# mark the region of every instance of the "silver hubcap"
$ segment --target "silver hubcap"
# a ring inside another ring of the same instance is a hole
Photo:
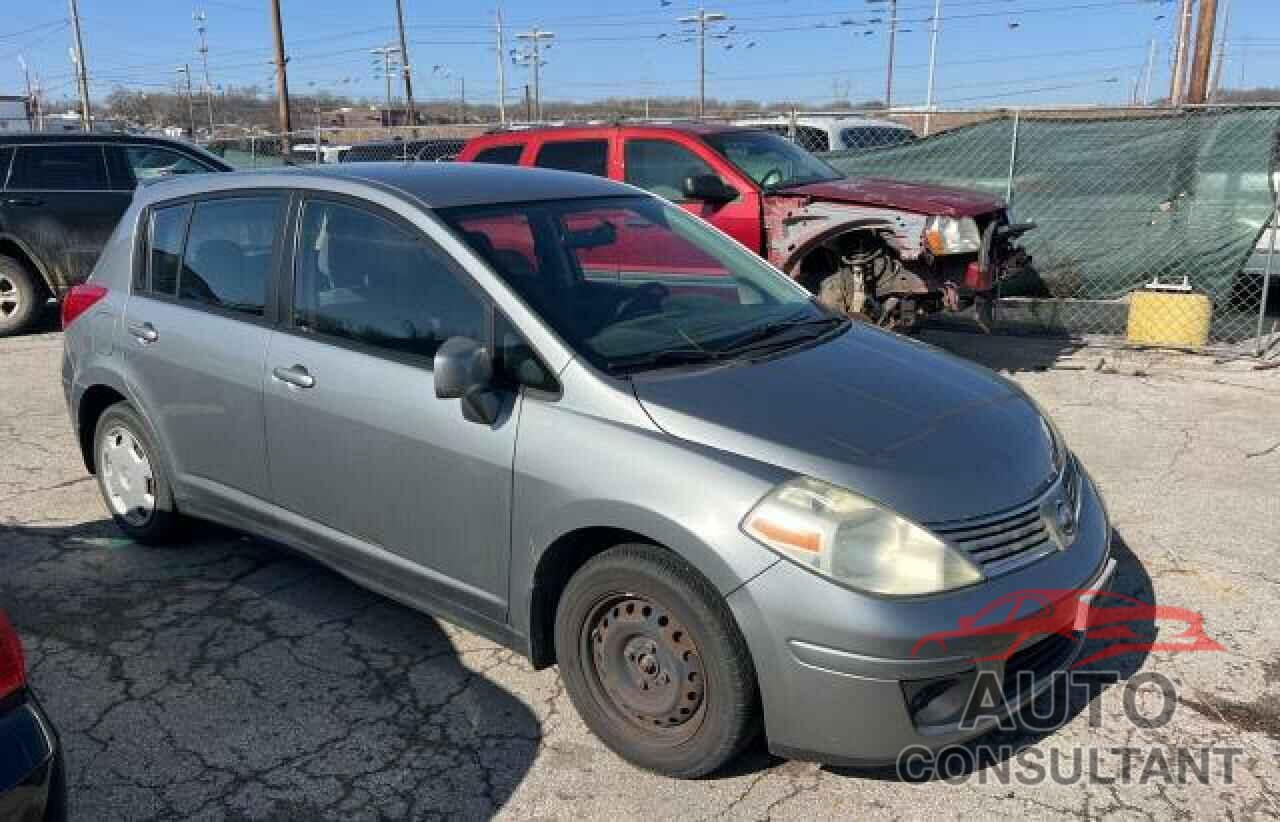
[[[17,313],[21,304],[21,294],[16,284],[7,277],[0,275],[0,316],[10,316]]]
[[[107,501],[113,512],[131,525],[140,526],[145,525],[155,511],[155,477],[149,458],[138,438],[126,428],[118,426],[108,430],[102,441],[99,464]]]

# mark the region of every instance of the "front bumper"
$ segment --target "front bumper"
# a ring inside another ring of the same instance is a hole
[[[10,709],[0,709],[0,819],[7,820],[58,822],[66,818],[66,784],[61,748],[55,731],[35,698],[28,693]]]
[[[908,690],[923,681],[971,676],[978,670],[990,671],[1001,680],[1014,674],[1014,658],[995,659],[1012,644],[1009,634],[965,636],[916,648],[921,638],[957,629],[964,617],[973,616],[998,599],[1025,591],[1090,590],[1107,586],[1116,565],[1110,556],[1110,524],[1096,489],[1086,475],[1082,488],[1078,535],[1071,547],[970,589],[916,599],[897,600],[854,593],[783,559],[729,596],[728,601],[750,647],[759,678],[770,750],[783,757],[846,765],[873,766],[893,763],[907,748],[935,750],[988,733],[997,723],[993,716],[967,724],[949,720],[936,723],[909,703]],[[1072,642],[1037,657],[1035,687],[1019,690],[1008,705],[1016,710],[1051,684],[1053,674],[1070,666],[1080,651],[1080,642]],[[1031,638],[1021,648],[1054,639],[1048,634]]]

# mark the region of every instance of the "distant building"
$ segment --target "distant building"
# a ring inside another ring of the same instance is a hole
[[[387,107],[383,106],[369,106],[365,107],[343,107],[320,112],[320,120],[322,127],[355,128],[371,128],[393,126],[404,126],[410,124],[407,109],[402,106]],[[419,125],[422,113],[418,112]]]

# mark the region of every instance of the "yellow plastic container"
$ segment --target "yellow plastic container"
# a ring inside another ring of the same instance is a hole
[[[1212,312],[1212,303],[1207,296],[1186,290],[1141,289],[1131,293],[1127,326],[1127,340],[1132,343],[1176,347],[1201,347],[1208,341]]]

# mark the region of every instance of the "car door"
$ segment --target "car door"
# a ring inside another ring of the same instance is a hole
[[[19,239],[35,257],[57,289],[61,291],[86,279],[111,233],[131,201],[131,193],[112,190],[102,144],[74,142],[20,145],[16,147],[7,185],[0,200],[3,215],[0,221],[10,235]]]
[[[294,247],[293,281],[287,314],[270,344],[265,395],[270,478],[276,504],[321,525],[408,560],[433,583],[434,593],[498,623],[506,618],[511,493],[517,396],[507,394],[498,421],[488,426],[464,420],[459,402],[435,397],[431,365],[437,347],[451,336],[489,339],[490,305],[458,265],[416,226],[364,200],[313,195],[303,202]]]
[[[685,210],[711,223],[756,253],[762,253],[764,247],[760,200],[755,188],[719,166],[717,159],[699,145],[684,144],[667,138],[651,136],[623,136],[623,180],[670,200]],[[687,198],[684,193],[684,179],[699,175],[716,175],[739,191],[738,197],[728,202],[709,202]]]
[[[179,495],[198,494],[205,503],[236,501],[243,494],[262,501],[269,498],[263,418],[263,372],[273,316],[274,273],[278,266],[287,196],[279,191],[252,191],[155,205],[147,213],[146,250],[125,310],[126,347],[124,354],[128,381],[142,408],[147,409],[171,460]]]

